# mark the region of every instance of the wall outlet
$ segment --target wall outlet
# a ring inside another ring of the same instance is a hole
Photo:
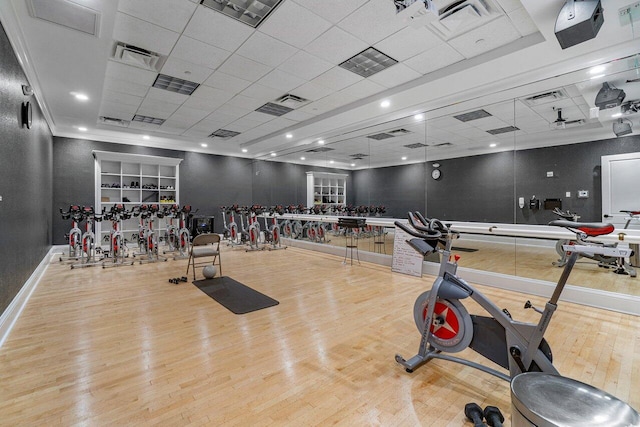
[[[552,171],[547,171],[546,173],[546,177],[548,177],[549,178],[554,176],[554,172]]]
[[[568,192],[565,193],[565,197],[570,198],[571,196],[571,192],[566,191]]]
[[[589,196],[589,191],[587,190],[579,190],[578,193],[578,198],[588,198]]]

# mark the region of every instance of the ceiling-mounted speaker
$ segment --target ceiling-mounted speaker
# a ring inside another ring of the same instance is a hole
[[[594,102],[597,107],[601,110],[605,109],[614,108],[622,104],[622,101],[625,99],[626,95],[624,91],[611,86],[608,82],[604,82],[601,88],[597,94]]]
[[[557,18],[555,26],[555,34],[562,49],[565,49],[596,37],[604,21],[603,9],[600,0],[567,0],[560,12]]]
[[[618,137],[630,134],[632,133],[632,127],[631,123],[627,120],[619,119],[619,120],[613,123],[613,131],[617,138]]]

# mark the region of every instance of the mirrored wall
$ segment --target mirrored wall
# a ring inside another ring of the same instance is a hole
[[[640,151],[640,57],[631,56],[481,97],[465,99],[435,110],[415,112],[408,116],[352,131],[278,155],[280,159],[311,164],[307,169],[342,170],[349,174],[350,190],[347,200],[352,206],[385,207],[379,216],[403,218],[409,210],[420,210],[427,216],[449,221],[514,224],[545,224],[560,217],[552,212],[554,208],[580,216],[580,221],[601,221],[604,214],[618,216],[618,220],[624,222],[620,212],[602,212],[601,156]],[[483,234],[463,234],[454,245],[462,256],[461,265],[471,268],[555,282],[560,275],[562,262],[555,240],[487,235]],[[640,279],[616,273],[592,260],[579,261],[570,283],[611,291],[640,295]],[[360,241],[361,250],[391,254],[392,242],[391,230],[374,230]],[[330,237],[330,244],[343,245],[339,237]],[[640,199],[635,206],[629,206],[628,210],[640,210]],[[629,227],[640,228],[640,223],[634,220]]]

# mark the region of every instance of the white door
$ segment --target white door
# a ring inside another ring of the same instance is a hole
[[[601,160],[602,170],[602,221],[611,222],[617,227],[624,227],[629,221],[629,228],[640,229],[640,215],[633,217],[620,211],[640,211],[640,153],[630,153],[618,155],[602,156]]]

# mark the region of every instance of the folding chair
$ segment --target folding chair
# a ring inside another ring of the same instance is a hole
[[[222,276],[222,272],[220,252],[220,235],[213,233],[198,234],[193,240],[189,257],[189,262],[187,268],[187,275],[188,277],[189,268],[193,266],[193,272],[194,280],[196,280],[196,266],[210,264],[215,266],[217,264],[219,267],[219,275]],[[196,262],[196,258],[204,258],[207,257],[213,257],[213,259],[204,261]]]

